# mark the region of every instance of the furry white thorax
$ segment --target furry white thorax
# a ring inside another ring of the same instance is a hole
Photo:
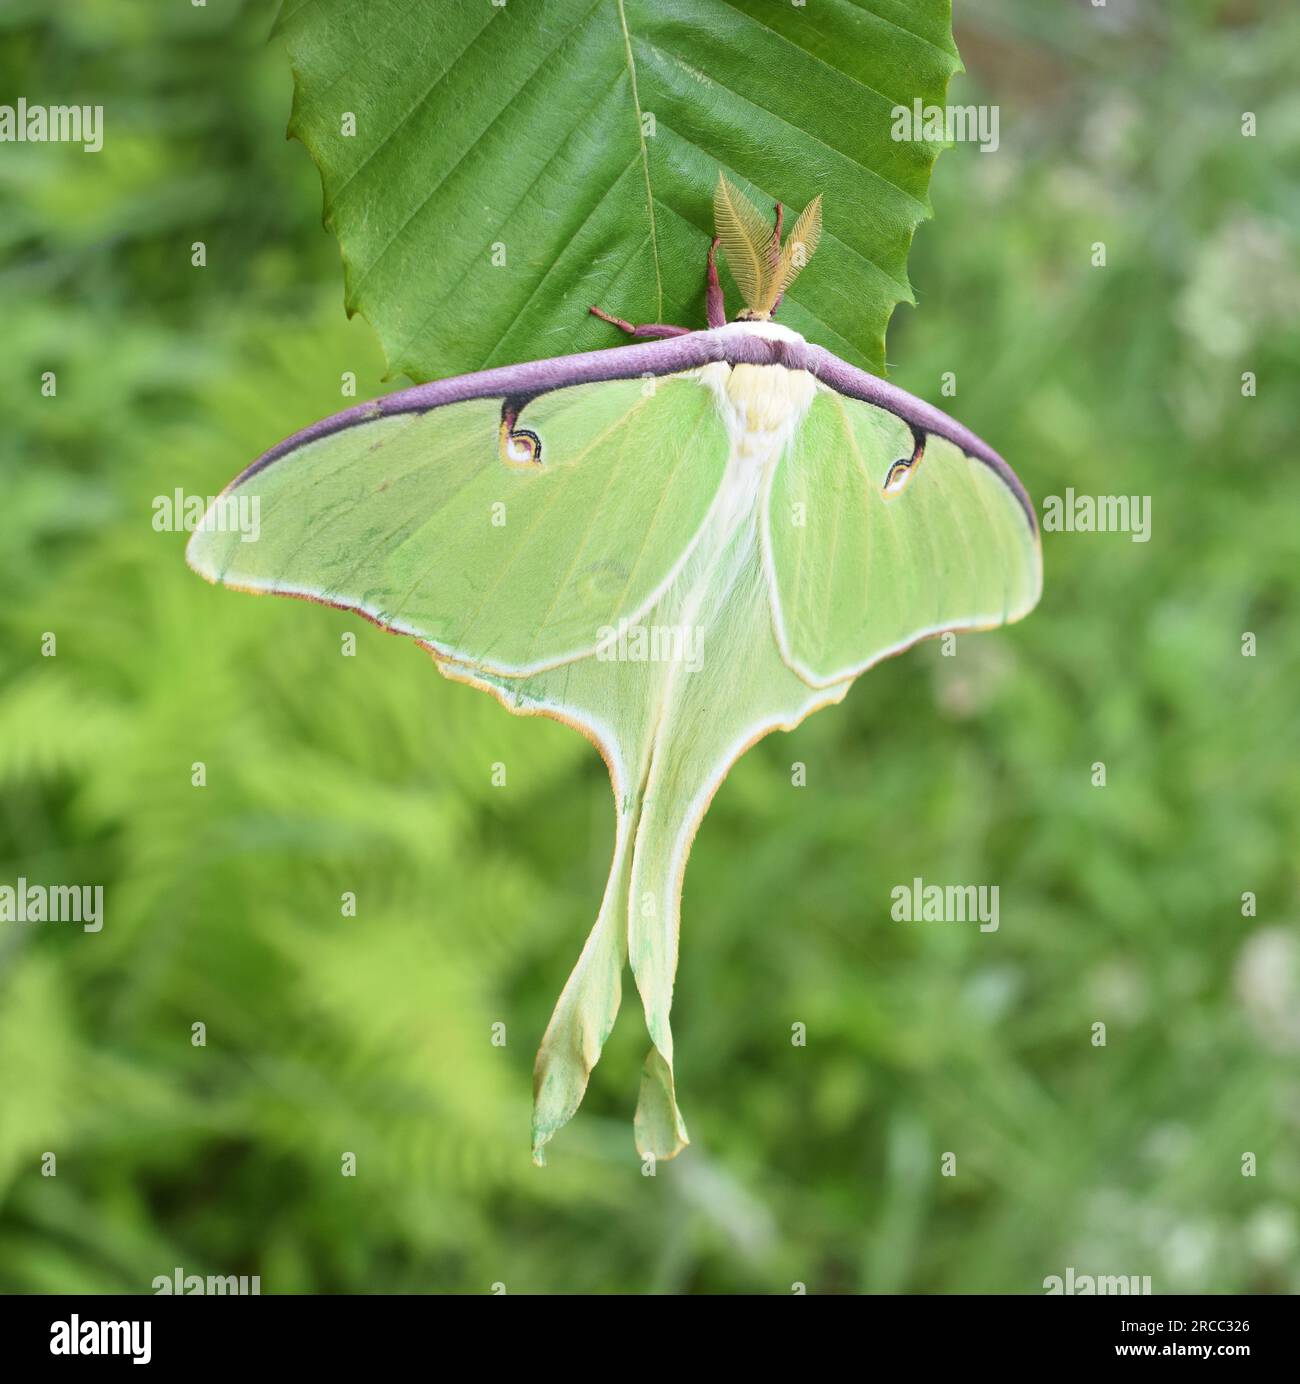
[[[708,329],[709,334],[725,339],[730,336],[748,335],[761,337],[768,340],[776,340],[807,345],[806,340],[800,334],[785,326],[771,321],[732,321],[720,327]]]
[[[719,362],[700,368],[699,378],[714,394],[730,440],[730,454],[719,502],[724,527],[755,506],[765,479],[791,442],[813,399],[818,384],[810,373],[777,365],[730,364]],[[713,330],[717,333],[758,334],[772,340],[803,341],[798,334],[774,323],[734,323]]]
[[[691,372],[712,393],[729,438],[729,454],[719,490],[690,553],[657,608],[656,621],[675,628],[699,632],[700,641],[726,638],[719,624],[723,610],[744,610],[747,602],[768,602],[762,575],[760,531],[766,493],[776,466],[792,442],[819,385],[809,372],[778,365],[714,362]],[[770,323],[740,323],[713,330],[717,332],[758,332],[773,339],[801,340],[796,334]],[[669,672],[675,679],[688,664],[679,660]]]

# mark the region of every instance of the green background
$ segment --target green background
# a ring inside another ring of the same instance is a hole
[[[105,929],[0,923],[0,1290],[141,1292],[157,1274],[261,1274],[263,1292],[764,1292],[1039,1292],[1050,1273],[1150,1274],[1155,1292],[1300,1290],[1299,718],[1300,495],[1294,426],[1300,349],[1298,20],[1294,6],[1233,3],[972,6],[956,34],[967,68],[949,98],[1000,105],[1002,149],[945,152],[909,265],[920,307],[899,310],[888,338],[893,380],[953,412],[1011,459],[1037,500],[1074,490],[1151,496],[1153,535],[1046,534],[1044,602],[1022,626],[912,651],[865,676],[844,703],[747,754],[716,798],[687,871],[675,1020],[680,1094],[694,1145],[646,1178],[629,1127],[644,1039],[631,994],[581,1112],[538,1171],[528,1159],[531,1060],[552,1005],[595,914],[613,838],[605,770],[585,739],[442,680],[415,646],[334,611],[216,591],[184,568],[184,534],[153,531],[154,496],[212,492],[284,433],[340,408],[340,372],[356,371],[362,398],[386,388],[370,328],[344,319],[338,248],[320,226],[320,183],[302,147],[283,140],[291,82],[265,6],[20,3],[0,11],[0,100],[104,102],[105,149],[0,145],[0,581],[0,880],[104,884]],[[890,889],[913,878],[1000,886],[1001,929],[891,921]]]

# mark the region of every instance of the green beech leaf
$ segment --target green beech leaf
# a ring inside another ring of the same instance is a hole
[[[816,275],[804,276],[780,308],[780,320],[860,366],[883,372],[885,328],[895,303],[912,300],[905,263],[916,224],[929,214],[927,188],[937,146],[891,139],[893,106],[941,102],[959,61],[950,36],[950,0],[818,0],[801,7],[768,0],[544,0],[286,0],[280,22],[297,81],[290,133],[303,141],[320,167],[327,222],[342,244],[348,311],[362,313],[380,335],[391,371],[422,379],[620,343],[614,329],[586,315],[592,303],[631,321],[703,326],[703,267],[719,165],[755,201],[802,208],[823,194],[826,229]],[[743,305],[729,283],[729,316]]]

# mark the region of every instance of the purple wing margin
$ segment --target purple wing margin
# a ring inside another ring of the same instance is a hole
[[[970,457],[990,467],[1016,496],[1033,531],[1038,531],[1034,507],[1021,482],[1003,458],[967,428],[937,408],[848,363],[823,348],[795,339],[772,338],[731,325],[722,328],[692,332],[677,337],[501,367],[418,385],[348,409],[313,424],[277,444],[252,463],[227,486],[227,492],[299,447],[354,426],[389,416],[427,412],[440,406],[481,398],[497,398],[521,405],[541,394],[571,386],[611,380],[669,375],[713,363],[771,365],[806,370],[832,390],[894,413],[915,431],[944,437]]]

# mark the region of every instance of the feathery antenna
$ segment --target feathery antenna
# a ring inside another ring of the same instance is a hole
[[[746,311],[739,315],[742,320],[769,320],[781,298],[816,249],[822,232],[821,195],[816,196],[800,215],[783,244],[779,238],[782,213],[778,203],[775,226],[721,171],[714,199],[715,227],[731,272],[746,303]]]

